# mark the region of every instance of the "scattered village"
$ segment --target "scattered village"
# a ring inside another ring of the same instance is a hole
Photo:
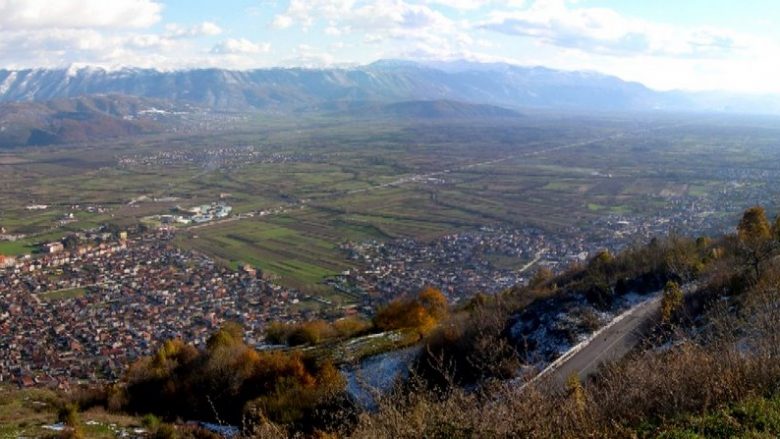
[[[285,153],[251,145],[227,145],[202,149],[179,149],[136,154],[117,157],[118,165],[123,168],[194,166],[205,169],[233,169],[245,166],[251,163],[260,163],[273,164],[310,161],[314,159],[314,155],[302,153]]]
[[[536,266],[546,266],[554,270],[561,270],[574,263],[584,262],[598,250],[605,249],[616,252],[634,243],[645,243],[653,237],[680,230],[696,234],[722,234],[734,225],[734,219],[718,214],[726,204],[738,212],[748,206],[737,205],[733,193],[723,192],[722,196],[692,199],[683,197],[667,201],[664,208],[654,215],[606,215],[585,226],[571,228],[552,233],[531,227],[516,229],[503,226],[483,227],[479,230],[446,235],[431,241],[400,239],[388,241],[346,242],[341,247],[347,257],[366,268],[343,273],[330,281],[334,288],[347,292],[364,292],[374,297],[387,298],[402,292],[414,292],[427,285],[436,286],[446,293],[453,303],[479,292],[492,294],[527,281]]]

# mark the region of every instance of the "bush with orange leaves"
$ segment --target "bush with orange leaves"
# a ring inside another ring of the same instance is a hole
[[[242,327],[228,322],[208,340],[206,349],[199,350],[178,340],[168,341],[152,356],[142,358],[130,366],[126,378],[127,411],[138,413],[153,413],[169,419],[192,419],[239,424],[245,421],[244,414],[250,410],[255,418],[286,424],[300,421],[312,415],[320,404],[343,397],[344,381],[331,361],[304,357],[300,353],[272,352],[260,352],[244,344]]]
[[[297,323],[271,323],[266,329],[266,340],[271,343],[280,344],[285,344],[289,346],[314,345],[334,340],[354,337],[365,333],[372,329],[371,323],[359,317],[346,317],[331,323],[321,320]]]
[[[422,334],[426,334],[448,315],[448,306],[446,298],[440,290],[430,287],[421,291],[416,298],[395,299],[379,310],[374,318],[374,326],[383,331],[402,329],[416,329]]]

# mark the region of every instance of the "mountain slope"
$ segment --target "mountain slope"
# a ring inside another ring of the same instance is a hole
[[[481,118],[504,118],[519,117],[520,113],[497,106],[481,104],[469,104],[460,102],[445,100],[437,100],[433,101],[407,101],[385,105],[381,110],[381,114],[393,117],[425,119],[466,118],[468,119]]]
[[[214,69],[201,69],[164,72],[150,69],[127,68],[115,71],[93,68],[0,70],[0,102],[17,101],[42,101],[98,94],[119,94],[192,103],[220,110],[243,111],[251,109],[285,111],[314,107],[335,101],[358,102],[369,101],[387,103],[406,101],[430,101],[447,100],[510,107],[531,107],[559,109],[623,111],[627,110],[738,111],[780,113],[780,100],[773,98],[752,98],[714,93],[657,92],[637,83],[627,82],[615,77],[591,72],[562,71],[539,67],[523,67],[500,63],[482,64],[462,61],[429,63],[390,60],[348,69],[337,68],[325,69],[277,68],[241,71]]]
[[[492,105],[478,104],[447,100],[425,100],[403,101],[391,103],[386,103],[371,101],[345,101],[341,100],[303,109],[303,111],[317,111],[336,116],[347,116],[357,118],[373,118],[377,117],[399,119],[474,119],[497,118],[515,118],[523,116],[519,112],[502,107]]]
[[[164,128],[156,119],[172,106],[164,102],[120,95],[99,95],[49,101],[44,103],[36,102],[14,102],[0,104],[0,147],[26,146],[69,143],[120,137],[129,135],[159,132]]]

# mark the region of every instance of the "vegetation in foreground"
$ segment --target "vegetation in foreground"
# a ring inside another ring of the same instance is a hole
[[[459,369],[446,367],[462,358],[483,359],[482,365],[473,370],[490,370],[490,365],[511,358],[511,354],[487,357],[485,346],[494,346],[507,338],[491,309],[506,309],[506,303],[487,303],[465,323],[460,337],[438,338],[438,368],[444,378],[433,388],[423,378],[418,385],[422,391],[387,396],[376,413],[365,415],[350,436],[387,438],[394,437],[649,437],[683,438],[710,437],[778,437],[780,429],[776,420],[780,367],[775,359],[780,348],[780,316],[776,306],[780,283],[780,226],[768,222],[762,208],[756,207],[746,211],[735,235],[714,240],[704,239],[692,240],[676,238],[610,258],[598,257],[583,269],[531,284],[527,290],[554,296],[571,294],[572,279],[595,279],[584,274],[596,264],[603,264],[596,274],[621,273],[604,292],[616,294],[618,281],[634,267],[642,269],[634,273],[646,279],[666,279],[661,314],[645,345],[617,363],[605,365],[598,374],[582,382],[574,375],[562,389],[547,381],[524,387],[496,379],[494,375],[481,380],[477,391],[465,391],[462,387],[445,384],[463,377]],[[680,299],[678,281],[695,279],[697,287]],[[597,301],[611,296],[599,294],[590,296]],[[633,259],[641,264],[624,264]],[[582,286],[600,284],[586,281]]]
[[[163,346],[156,356],[142,360],[131,368],[124,388],[105,391],[98,400],[112,410],[129,410],[135,413],[153,412],[172,422],[182,416],[209,417],[241,426],[246,437],[369,437],[373,438],[426,437],[653,437],[676,438],[715,437],[776,437],[780,432],[780,365],[775,360],[780,353],[780,316],[776,306],[780,283],[780,220],[770,225],[762,208],[747,210],[734,235],[714,239],[673,237],[615,255],[601,253],[586,265],[574,267],[558,276],[540,271],[530,284],[495,297],[479,296],[458,310],[444,314],[436,296],[401,299],[378,312],[373,324],[382,330],[419,323],[426,348],[414,364],[411,379],[378,398],[376,410],[364,411],[344,394],[341,376],[329,360],[307,358],[295,352],[258,352],[244,345],[237,330],[229,325],[215,334],[203,352],[174,341]],[[523,387],[515,379],[525,352],[508,330],[510,324],[530,312],[578,293],[594,304],[604,307],[624,293],[644,289],[663,289],[661,313],[645,344],[623,360],[603,366],[599,373],[583,381],[573,375],[564,388],[542,381]],[[170,438],[194,433],[171,427],[155,427]],[[367,322],[350,322],[354,335],[366,330]],[[679,285],[693,282],[694,289],[684,294]],[[321,331],[339,333],[329,324],[319,324]],[[280,332],[288,339],[302,327]],[[89,407],[82,395],[79,408]],[[433,315],[439,325],[426,324]]]

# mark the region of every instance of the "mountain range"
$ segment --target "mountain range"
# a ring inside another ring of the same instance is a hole
[[[477,63],[462,61],[424,63],[398,60],[382,60],[365,66],[321,69],[277,68],[242,71],[211,69],[167,71],[133,68],[110,70],[93,67],[52,69],[0,70],[0,147],[75,143],[164,131],[182,122],[210,112],[265,112],[299,114],[311,113],[356,118],[423,119],[456,119],[515,118],[535,109],[574,111],[659,111],[780,114],[780,98],[773,96],[756,97],[713,92],[709,93],[664,92],[653,90],[641,84],[593,72],[563,71],[539,67],[523,67],[499,63]]]
[[[201,69],[168,71],[134,68],[113,70],[91,67],[53,69],[0,70],[0,102],[29,101],[46,101],[90,95],[117,94],[196,105],[218,111],[313,111],[336,104],[374,103],[393,104],[404,102],[447,101],[496,106],[514,109],[542,108],[560,110],[609,111],[672,111],[780,113],[780,99],[719,93],[664,92],[653,90],[641,84],[594,72],[564,71],[540,67],[524,67],[499,63],[485,64],[465,61],[425,62],[382,60],[368,65],[346,68],[305,69],[299,68],[275,68],[241,71],[217,69]]]

